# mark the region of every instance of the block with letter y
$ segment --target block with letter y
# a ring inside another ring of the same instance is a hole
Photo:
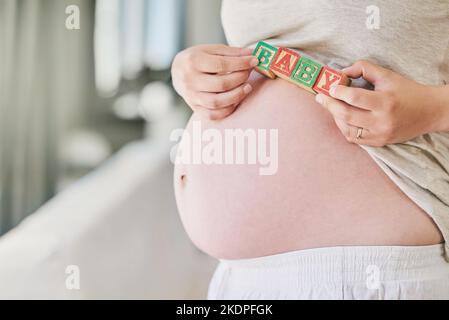
[[[320,73],[313,88],[315,92],[324,94],[330,96],[329,91],[332,85],[343,85],[348,86],[351,84],[351,80],[344,74],[340,72],[330,68],[326,66],[322,67],[322,68]]]
[[[278,51],[278,49],[264,42],[259,42],[252,54],[259,59],[259,65],[254,69],[267,77],[274,79],[276,76],[270,69],[272,62]]]

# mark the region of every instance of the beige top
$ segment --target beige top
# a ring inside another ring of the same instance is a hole
[[[262,40],[273,45],[296,49],[336,69],[349,66],[358,59],[368,59],[424,84],[434,85],[449,84],[449,0],[403,0],[399,1],[377,0],[316,0],[312,1],[300,0],[223,0],[222,13],[222,20],[226,36],[230,45],[244,47],[254,47],[257,42]],[[418,137],[408,142],[388,146],[381,148],[363,147],[394,182],[414,201],[432,217],[442,232],[446,242],[446,254],[449,259],[449,133],[433,133]]]

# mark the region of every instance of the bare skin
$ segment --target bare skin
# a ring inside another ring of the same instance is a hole
[[[186,50],[175,59],[172,71],[175,88],[195,112],[191,120],[201,120],[203,129],[214,128],[222,131],[228,128],[279,129],[279,170],[274,176],[259,176],[258,167],[249,165],[178,165],[175,169],[175,187],[179,211],[186,230],[195,244],[207,253],[218,258],[233,259],[250,258],[309,248],[349,245],[429,245],[443,242],[441,234],[429,216],[400,191],[349,134],[352,126],[343,120],[365,121],[365,116],[331,98],[322,101],[324,108],[317,103],[314,96],[283,80],[269,80],[254,74],[248,79],[253,62],[247,50],[218,46],[202,46]],[[377,145],[387,142],[392,130],[377,130],[373,121],[367,130],[367,142]],[[372,115],[383,121],[389,118],[404,119],[394,107]],[[350,93],[340,91],[334,96],[343,99]],[[367,67],[363,63],[361,67],[349,71],[355,74]],[[421,125],[416,135],[426,130]],[[186,130],[192,130],[190,122]],[[403,135],[409,137],[411,132]]]
[[[228,128],[277,128],[279,132],[279,169],[277,174],[272,176],[260,176],[256,166],[228,165],[199,165],[177,166],[175,170],[175,183],[178,206],[186,230],[196,245],[207,253],[218,258],[234,259],[249,258],[309,248],[345,245],[428,245],[442,242],[442,236],[430,218],[398,189],[359,146],[348,143],[327,111],[314,101],[314,96],[280,79],[270,81],[256,75],[249,81],[253,88],[253,93],[243,101],[236,112],[220,121],[206,120],[195,113],[191,119],[201,120],[204,128],[212,127],[221,130]]]

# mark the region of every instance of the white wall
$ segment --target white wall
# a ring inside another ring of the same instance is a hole
[[[197,45],[198,44],[221,43],[225,42],[223,31],[221,25],[221,0],[187,0],[187,33],[186,40],[187,46]]]

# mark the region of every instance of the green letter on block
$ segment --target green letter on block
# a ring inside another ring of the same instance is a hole
[[[264,42],[259,42],[253,52],[253,55],[257,57],[259,60],[259,64],[256,69],[263,74],[273,78],[275,76],[274,75],[269,69],[272,61],[277,52],[278,49]]]
[[[322,67],[321,65],[309,58],[301,57],[301,58],[292,74],[291,78],[296,82],[306,87],[312,88],[319,74]]]

